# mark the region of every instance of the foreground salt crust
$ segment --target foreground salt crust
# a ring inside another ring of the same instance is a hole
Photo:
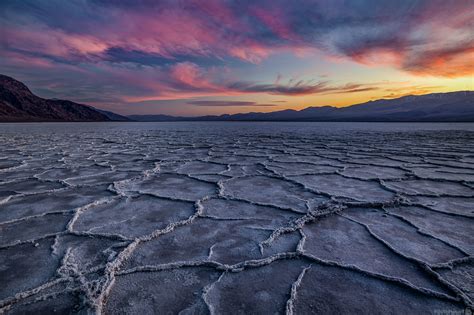
[[[14,129],[0,134],[0,281],[0,313],[143,313],[223,314],[392,313],[425,313],[459,311],[474,307],[474,245],[474,133],[470,131],[324,131],[308,129],[304,133],[285,129],[285,124],[268,131],[255,124],[245,128],[219,126],[202,130],[179,124],[168,127],[137,128],[119,124],[110,129],[91,124],[72,128],[50,126],[29,132]]]

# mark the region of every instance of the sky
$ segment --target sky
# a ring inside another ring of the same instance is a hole
[[[0,4],[0,73],[11,76],[27,84],[33,92],[41,97],[67,99],[123,114],[164,114],[189,116],[259,111],[266,112],[284,109],[300,109],[312,106],[344,106],[382,98],[393,98],[405,95],[466,90],[474,90],[474,2],[470,0],[185,0],[102,0],[2,0]]]

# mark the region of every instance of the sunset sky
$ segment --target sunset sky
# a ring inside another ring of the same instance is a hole
[[[301,1],[279,0],[260,1],[216,0],[123,1],[49,0],[15,1],[0,1],[0,72],[22,81],[41,97],[67,99],[124,114],[153,114],[196,115],[292,109],[326,105],[343,106],[380,98],[391,98],[409,94],[421,94],[462,90],[474,90],[474,2],[470,0],[411,0],[375,1],[353,0]]]

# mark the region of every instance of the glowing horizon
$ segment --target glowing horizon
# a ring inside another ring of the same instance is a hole
[[[311,106],[344,106],[381,98],[393,98],[405,95],[466,90],[474,90],[474,12],[469,1],[376,1],[347,2],[343,1],[217,1],[131,1],[85,1],[6,1],[1,3],[2,15],[0,72],[25,82],[40,97],[67,99],[123,114],[205,115],[256,111],[265,112],[291,108],[300,109]]]

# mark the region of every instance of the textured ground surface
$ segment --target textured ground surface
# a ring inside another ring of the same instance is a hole
[[[402,125],[249,123],[225,124],[216,123],[122,124],[36,124],[0,125],[0,313],[16,314],[27,313],[186,314],[360,313],[437,314],[462,312],[474,304],[474,125]]]

